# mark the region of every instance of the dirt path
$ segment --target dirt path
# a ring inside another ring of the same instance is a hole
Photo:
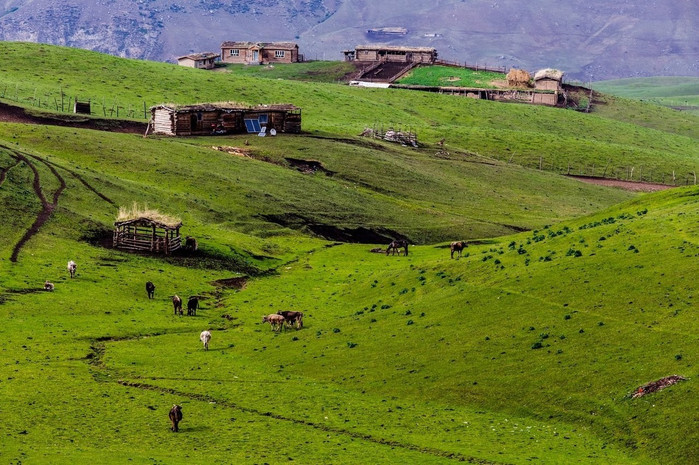
[[[180,391],[170,388],[134,381],[119,379],[117,374],[113,373],[108,377],[98,376],[101,380],[110,379],[123,386],[144,390],[163,393],[202,402],[213,403],[224,408],[233,409],[250,414],[266,417],[300,426],[307,427],[341,436],[345,436],[394,448],[399,448],[462,462],[483,465],[504,465],[504,464],[431,447],[422,447],[414,444],[386,439],[359,432],[286,416],[252,407],[244,406],[228,400],[218,399],[205,394]],[[107,342],[138,340],[145,336],[131,336],[127,337],[104,337],[96,339],[91,345],[91,352],[86,358],[88,364],[95,370],[93,377],[99,372],[103,374],[110,371],[104,362]],[[161,332],[148,335],[148,337],[159,336],[170,334],[180,334],[190,332],[190,330],[183,329],[170,332]],[[221,330],[231,329],[239,325],[217,328]]]
[[[582,182],[599,185],[610,187],[615,187],[630,191],[641,192],[652,192],[669,189],[677,186],[675,186],[653,183],[630,181],[581,176],[569,175],[569,177],[576,179]]]
[[[0,103],[0,122],[13,123],[53,125],[107,131],[111,132],[132,133],[144,134],[148,123],[128,120],[107,119],[67,114],[55,114],[47,113],[43,115],[37,115],[28,113],[26,109],[4,103]]]
[[[12,151],[17,158],[28,165],[34,174],[33,187],[34,191],[41,202],[42,208],[34,222],[14,247],[10,260],[12,262],[17,262],[19,253],[26,242],[34,235],[35,235],[51,216],[57,205],[61,194],[66,187],[65,181],[51,165],[45,161],[41,160],[51,171],[59,181],[60,185],[53,195],[52,202],[48,202],[42,191],[39,173],[35,165],[30,161],[28,157],[17,151]]]

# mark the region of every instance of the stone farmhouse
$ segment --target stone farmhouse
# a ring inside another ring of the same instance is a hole
[[[293,63],[302,61],[302,56],[299,55],[299,48],[296,43],[288,42],[235,42],[229,41],[221,43],[221,61],[225,63],[234,63],[250,65],[254,65],[278,63]]]

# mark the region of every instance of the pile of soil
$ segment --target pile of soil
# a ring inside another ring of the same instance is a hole
[[[675,384],[681,381],[685,381],[688,379],[679,375],[672,375],[667,377],[648,383],[639,387],[631,394],[631,398],[634,399],[659,391],[665,388]]]

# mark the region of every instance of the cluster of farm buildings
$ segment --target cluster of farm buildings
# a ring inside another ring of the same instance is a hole
[[[375,44],[357,46],[352,50],[343,50],[344,60],[361,64],[363,68],[357,84],[378,85],[452,94],[482,99],[497,100],[507,100],[546,105],[557,105],[561,94],[563,73],[556,70],[541,70],[533,76],[534,89],[471,89],[460,87],[399,86],[391,83],[417,66],[424,65],[445,64],[439,61],[436,48],[396,46]],[[301,132],[301,110],[290,104],[275,105],[241,106],[233,104],[204,104],[187,106],[161,105],[151,108],[152,117],[150,129],[156,134],[177,135],[200,135],[244,132],[266,134],[281,132],[294,133]],[[292,42],[273,42],[227,41],[222,43],[220,53],[208,52],[190,54],[178,57],[178,65],[201,69],[214,69],[218,63],[253,65],[271,65],[279,63],[297,63],[305,60],[297,44]],[[520,87],[521,82],[511,81],[508,74],[508,83],[514,87]]]

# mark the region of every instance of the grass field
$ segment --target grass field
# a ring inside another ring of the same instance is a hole
[[[699,125],[698,118],[660,107],[616,100],[597,106],[595,115],[590,116],[570,111],[526,105],[510,105],[424,93],[411,93],[408,98],[404,90],[360,89],[334,84],[312,83],[241,76],[230,73],[215,73],[158,63],[125,60],[96,53],[34,44],[0,43],[0,49],[8,58],[1,66],[0,91],[6,98],[18,93],[20,102],[31,103],[38,96],[51,107],[61,100],[60,91],[64,91],[64,100],[74,96],[92,100],[97,115],[112,114],[115,107],[121,107],[121,114],[143,115],[143,107],[167,102],[190,103],[233,100],[252,104],[289,102],[303,108],[303,131],[353,136],[374,125],[408,127],[417,132],[419,141],[428,147],[444,137],[448,152],[460,152],[494,158],[529,167],[538,167],[542,158],[547,170],[566,172],[569,164],[577,172],[594,168],[598,175],[605,165],[609,172],[621,176],[634,167],[636,173],[650,173],[655,180],[671,178],[673,172],[684,181],[689,173],[697,171]],[[66,61],[77,64],[70,67],[63,66]],[[44,73],[53,78],[45,80]]]
[[[640,100],[665,106],[679,109],[699,116],[699,78],[693,77],[655,77],[653,78],[634,78],[596,82],[593,86],[596,90],[622,97]]]
[[[304,108],[304,133],[299,136],[164,138],[60,127],[0,123],[0,350],[4,355],[0,371],[0,463],[317,463],[643,464],[682,464],[699,462],[699,411],[694,390],[697,376],[696,259],[699,254],[699,188],[694,186],[641,195],[588,185],[550,173],[500,161],[532,144],[531,157],[578,154],[588,165],[609,156],[684,163],[688,170],[697,163],[695,118],[653,106],[610,99],[603,112],[594,115],[412,93],[368,91],[346,87],[212,73],[30,44],[25,50],[67,88],[119,89],[123,101],[170,96],[181,102],[220,99],[226,86],[255,103],[260,95],[286,101],[298,98]],[[200,247],[198,253],[167,258],[126,253],[107,248],[117,208],[138,201],[183,219],[183,234],[196,236]],[[428,142],[448,130],[447,154],[436,155],[433,146],[414,149],[354,136],[366,120],[406,118]],[[0,43],[16,60],[1,70],[7,82],[49,87],[20,58],[23,45]],[[273,333],[260,317],[281,310],[304,311],[304,329]],[[385,243],[351,243],[396,235],[412,239],[409,256],[388,256],[368,251]],[[674,373],[689,380],[634,401],[627,396],[640,385]],[[170,296],[201,296],[202,307],[194,318],[173,316]],[[184,407],[179,434],[170,433],[167,412],[175,402]],[[449,259],[448,240],[469,239],[463,258]],[[73,72],[84,57],[96,68],[88,80]],[[326,172],[299,172],[299,159],[320,162]],[[197,337],[204,328],[213,332],[210,351],[204,351]],[[47,221],[17,249],[44,210]],[[78,262],[77,277],[71,280],[64,267],[69,259]],[[146,298],[145,281],[155,282],[155,300]],[[53,293],[41,290],[45,279],[56,284]],[[238,155],[212,148],[236,146]]]
[[[476,71],[468,69],[443,66],[435,65],[437,66],[419,67],[414,69],[395,83],[399,84],[433,86],[448,86],[478,88],[494,88],[498,87],[492,82],[506,80],[506,76],[501,73],[482,71]]]
[[[308,81],[330,83],[336,83],[342,81],[348,73],[355,71],[355,67],[352,63],[339,61],[313,61],[309,62],[286,64],[281,64],[254,66],[231,64],[224,65],[220,70],[234,74],[269,79],[278,79]]]

